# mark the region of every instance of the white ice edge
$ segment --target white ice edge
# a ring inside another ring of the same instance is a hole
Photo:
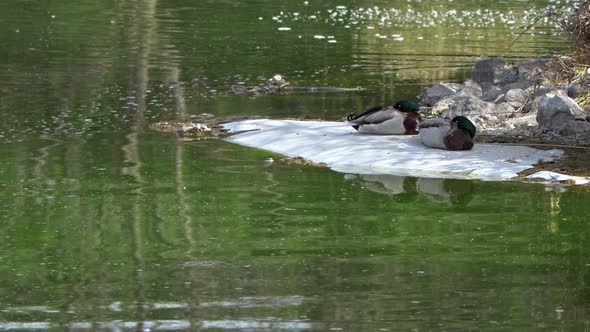
[[[530,175],[526,178],[535,180],[541,180],[544,182],[550,182],[548,183],[568,181],[567,180],[573,181],[577,184],[586,184],[590,183],[590,178],[571,176],[554,172],[546,171],[540,171]]]
[[[266,150],[293,157],[299,156],[316,163],[324,163],[337,172],[360,174],[384,174],[436,178],[474,179],[486,181],[506,181],[516,179],[518,173],[531,168],[540,161],[550,161],[562,156],[563,150],[541,150],[523,146],[513,146],[494,144],[476,144],[471,151],[449,151],[430,148],[423,145],[417,136],[390,135],[386,136],[359,134],[345,122],[256,119],[227,123],[222,126],[234,134],[226,140],[237,144]],[[571,180],[578,184],[590,183],[590,179],[549,172],[538,172],[527,177],[546,180],[548,182]]]

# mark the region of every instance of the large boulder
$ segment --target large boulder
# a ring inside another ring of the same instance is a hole
[[[434,104],[444,98],[452,95],[463,89],[464,87],[463,85],[454,83],[439,83],[429,87],[425,87],[419,97],[420,101],[424,104],[429,106]]]
[[[511,83],[516,81],[517,75],[515,71],[502,60],[497,58],[488,58],[479,60],[475,64],[471,79],[478,83],[489,82],[495,85],[502,85]]]
[[[550,130],[562,128],[565,123],[572,121],[586,121],[587,114],[574,100],[566,95],[560,94],[548,94],[538,100],[538,106],[537,121],[542,129]]]
[[[432,113],[441,117],[450,119],[456,116],[462,115],[467,117],[475,123],[478,128],[486,129],[493,126],[500,121],[514,115],[514,109],[506,103],[496,104],[484,101],[472,95],[454,95],[441,100],[433,106]]]
[[[435,115],[443,115],[452,117],[454,116],[472,114],[487,114],[492,112],[493,104],[481,100],[475,96],[465,95],[454,95],[443,99],[436,103],[432,108],[432,113]]]

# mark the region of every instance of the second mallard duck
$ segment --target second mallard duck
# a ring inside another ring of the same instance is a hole
[[[419,108],[417,104],[409,101],[399,101],[392,107],[375,107],[359,115],[351,114],[346,118],[358,132],[365,134],[388,135],[401,135],[408,134],[410,135],[417,134],[417,128],[422,119],[419,113]]]
[[[438,118],[425,121],[419,125],[419,136],[423,144],[430,147],[455,151],[464,150],[471,150],[474,145],[473,139],[476,132],[476,127],[469,119],[463,116],[456,116],[451,120]]]

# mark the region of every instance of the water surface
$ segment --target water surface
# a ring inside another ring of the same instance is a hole
[[[0,330],[145,330],[348,331],[585,330],[589,325],[588,192],[582,188],[562,189],[533,184],[486,182],[340,174],[327,169],[263,162],[279,156],[217,140],[185,140],[146,129],[149,123],[206,112],[219,116],[252,115],[340,119],[350,112],[403,98],[414,99],[422,87],[438,81],[462,81],[479,56],[502,56],[513,62],[554,54],[566,46],[550,24],[542,23],[513,42],[539,11],[558,3],[518,1],[264,1],[86,1],[40,2],[18,0],[0,3],[0,203]],[[258,85],[277,72],[300,86],[363,88],[345,93],[316,93],[241,97],[230,94],[230,84]]]

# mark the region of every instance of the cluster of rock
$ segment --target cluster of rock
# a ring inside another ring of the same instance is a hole
[[[583,80],[571,83],[559,85],[552,84],[557,80],[558,71],[554,70],[555,62],[544,60],[536,60],[510,65],[501,59],[490,58],[479,60],[475,65],[471,78],[462,84],[450,83],[440,83],[424,89],[419,97],[422,104],[429,106],[427,115],[449,118],[459,115],[467,116],[476,124],[479,133],[496,135],[525,136],[563,144],[578,145],[590,145],[590,113],[578,105],[574,99],[587,92],[588,82]]]
[[[199,113],[201,114],[191,115],[189,121],[162,121],[150,124],[149,129],[167,133],[173,133],[179,137],[183,137],[202,138],[214,136],[217,137],[221,135],[225,132],[214,120],[214,115],[209,113]]]
[[[149,125],[150,129],[157,130],[157,131],[173,133],[180,137],[205,137],[211,135],[211,129],[206,125],[198,123],[191,122],[177,121],[162,121]]]
[[[310,160],[304,158],[300,156],[295,156],[297,157],[283,157],[278,160],[279,162],[291,165],[299,165],[308,166],[319,167],[324,168],[329,166],[324,162],[316,163]],[[269,158],[265,160],[266,165],[270,165],[274,163],[274,159],[270,158]]]

